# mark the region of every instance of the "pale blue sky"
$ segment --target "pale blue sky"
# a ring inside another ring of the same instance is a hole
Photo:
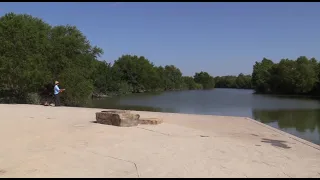
[[[77,26],[87,37],[93,45],[101,47],[105,52],[102,58],[108,61],[113,61],[123,54],[131,54],[142,55],[146,57],[157,65],[172,64],[180,68],[185,75],[192,75],[198,71],[206,71],[214,76],[231,74],[236,75],[240,73],[251,73],[254,62],[259,61],[264,57],[270,58],[277,62],[282,58],[296,58],[301,55],[309,57],[315,57],[320,61],[320,3],[213,3],[119,3],[0,3],[0,15],[10,12],[19,13],[27,13],[41,18],[51,25],[69,24]]]

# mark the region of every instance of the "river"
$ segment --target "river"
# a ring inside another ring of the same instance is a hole
[[[93,107],[102,108],[110,108],[155,111],[184,113],[213,115],[234,116],[238,116],[249,117],[256,120],[291,134],[320,145],[320,101],[314,99],[298,98],[253,94],[253,90],[225,89],[216,89],[212,90],[182,91],[135,94],[119,97],[99,99],[95,99],[91,102]]]

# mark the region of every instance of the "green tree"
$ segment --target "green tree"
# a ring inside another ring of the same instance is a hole
[[[194,81],[197,83],[202,85],[204,89],[213,89],[215,86],[215,82],[213,77],[206,72],[201,71],[200,73],[195,73],[194,77]]]
[[[111,64],[105,61],[95,61],[94,64],[95,68],[94,66],[95,71],[92,74],[92,78],[94,87],[94,91],[95,93],[104,94],[108,92],[109,91],[116,91],[111,87],[115,85],[111,84],[113,83],[112,75],[113,76],[112,68]]]
[[[25,101],[28,93],[36,92],[41,85],[49,81],[51,74],[48,70],[48,50],[50,46],[48,35],[50,33],[51,27],[40,19],[27,15],[17,15],[13,13],[8,13],[0,18],[0,75],[1,89],[2,93],[9,92],[11,97],[15,99],[19,102]]]
[[[70,105],[77,105],[82,102],[91,94],[93,85],[91,78],[94,70],[93,65],[97,58],[103,51],[96,47],[92,47],[84,35],[74,26],[60,26],[52,27],[40,19],[27,15],[19,15],[12,13],[8,13],[0,18],[0,70],[1,96],[10,96],[10,99],[16,102],[26,102],[29,93],[38,93],[38,90],[43,88],[47,84],[53,84],[55,79],[61,81],[65,88],[68,89],[63,95],[65,104]]]
[[[235,84],[236,88],[241,89],[250,89],[251,87],[251,76],[249,75],[245,75],[241,73],[240,73],[237,78],[236,77]]]
[[[173,65],[168,65],[164,67],[164,78],[165,90],[178,90],[183,89],[183,83],[184,83],[182,78],[182,74],[179,68],[178,68]]]
[[[166,90],[166,81],[167,83],[165,71],[164,67],[160,66],[159,67],[155,67],[156,71],[157,76],[158,74],[158,79],[157,83],[158,85],[156,90],[158,91],[162,91]]]
[[[266,93],[270,91],[269,83],[271,76],[270,71],[269,71],[272,67],[274,63],[272,62],[274,61],[264,58],[263,59],[261,62],[256,62],[254,66],[253,65],[252,81],[252,85],[256,92],[262,93]]]
[[[256,62],[256,64],[253,69],[252,82],[254,86],[257,93],[261,93],[286,94],[311,94],[315,95],[319,84],[319,73],[320,71],[318,62],[315,58],[309,59],[304,56],[300,56],[295,60],[281,59],[279,63],[274,64],[271,60],[264,59],[261,63]]]
[[[49,60],[49,67],[53,75],[52,79],[56,79],[60,81],[63,86],[67,89],[63,94],[63,98],[66,105],[74,105],[78,106],[82,104],[86,103],[87,98],[92,94],[93,88],[92,74],[94,73],[95,69],[95,65],[96,57],[98,57],[103,53],[102,49],[96,47],[92,47],[89,42],[86,38],[75,26],[57,26],[52,28],[51,32],[51,48],[52,48]]]
[[[187,76],[183,76],[183,81],[185,85],[185,89],[194,90],[202,89],[203,88],[202,85],[195,82],[193,77]]]
[[[320,94],[320,62],[316,62],[318,61],[314,58],[311,59],[311,60],[313,64],[317,64],[315,67],[316,70],[315,70],[317,74],[317,81],[312,91],[311,92],[312,96],[313,95],[319,96]]]
[[[295,84],[296,82],[295,90],[296,88],[295,93],[302,94],[308,93],[313,90],[316,85],[318,81],[318,75],[317,62],[314,60],[316,59],[308,60],[308,58],[304,56],[300,56],[296,61],[297,66],[296,69]]]
[[[121,79],[125,80],[133,88],[133,92],[142,92],[155,90],[157,87],[157,82],[159,78],[157,72],[156,68],[154,66],[149,60],[142,56],[138,57],[139,56],[124,55],[114,62],[114,67],[117,68],[120,72]]]

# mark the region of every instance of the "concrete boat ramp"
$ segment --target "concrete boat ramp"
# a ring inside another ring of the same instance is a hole
[[[273,177],[291,178],[298,177],[320,177],[320,147],[314,144],[247,118],[181,114],[150,112],[134,112],[145,118],[162,118],[164,122],[158,125],[140,125],[133,127],[118,127],[92,123],[95,119],[95,113],[102,109],[61,107],[49,107],[30,105],[0,105],[0,177],[130,177],[134,178],[141,177],[236,177]]]

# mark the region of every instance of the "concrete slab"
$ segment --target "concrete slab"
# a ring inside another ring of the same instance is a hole
[[[97,109],[62,107],[49,107],[29,105],[0,105],[0,177],[133,177],[268,177],[320,177],[320,147],[314,144],[247,118],[199,115],[147,112],[138,112],[142,118],[162,118],[165,123],[158,125],[140,125],[136,127],[117,127],[91,123],[95,118],[95,113],[102,110]]]

